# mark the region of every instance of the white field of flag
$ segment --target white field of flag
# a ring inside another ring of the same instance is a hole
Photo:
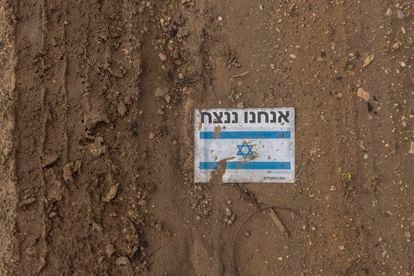
[[[212,172],[221,166],[226,167],[222,179],[223,183],[244,183],[248,182],[257,183],[263,182],[268,183],[293,183],[295,179],[295,115],[294,108],[262,108],[240,109],[219,108],[215,109],[198,109],[194,111],[194,131],[195,135],[194,162],[194,182],[199,183],[206,183],[210,181]]]

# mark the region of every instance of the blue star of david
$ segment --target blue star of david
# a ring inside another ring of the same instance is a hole
[[[246,159],[250,156],[253,156],[253,151],[252,153],[253,145],[250,145],[245,142],[244,141],[242,145],[237,145],[238,150],[237,155],[242,156],[243,156],[244,159]]]

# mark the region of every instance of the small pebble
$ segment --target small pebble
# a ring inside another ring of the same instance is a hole
[[[365,101],[369,101],[371,97],[369,92],[360,87],[361,88],[358,88],[357,92],[357,96],[361,98]]]
[[[395,50],[399,49],[400,45],[400,42],[398,41],[396,42],[392,45],[392,49]]]
[[[409,154],[413,154],[414,156],[414,142],[411,142],[410,151],[409,149]]]
[[[160,52],[159,57],[161,61],[166,61],[167,60],[167,56],[165,54],[161,53]]]
[[[388,8],[386,12],[386,16],[391,17],[393,12],[392,12],[391,8]]]
[[[120,115],[120,116],[124,116],[126,114],[127,110],[127,108],[124,102],[122,101],[121,101],[118,106],[117,110]]]
[[[172,96],[169,96],[168,94],[164,96],[165,101],[167,102],[165,103],[170,103],[171,97]]]

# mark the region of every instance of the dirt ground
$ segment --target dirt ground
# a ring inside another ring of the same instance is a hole
[[[34,0],[0,1],[0,275],[414,275],[414,2],[406,0],[316,0],[260,0],[144,0]],[[193,137],[192,114],[194,109],[214,107],[294,107],[296,111],[296,182],[292,184],[222,184],[219,175],[207,184],[193,184]]]

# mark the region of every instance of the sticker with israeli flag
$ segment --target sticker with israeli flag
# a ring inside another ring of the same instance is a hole
[[[213,171],[222,168],[222,179],[223,183],[244,183],[248,182],[257,183],[263,182],[270,183],[293,183],[295,179],[295,117],[294,108],[264,108],[236,109],[220,108],[218,109],[201,109],[195,110],[195,137],[194,162],[195,174],[194,179],[196,183],[206,183],[210,181]]]

